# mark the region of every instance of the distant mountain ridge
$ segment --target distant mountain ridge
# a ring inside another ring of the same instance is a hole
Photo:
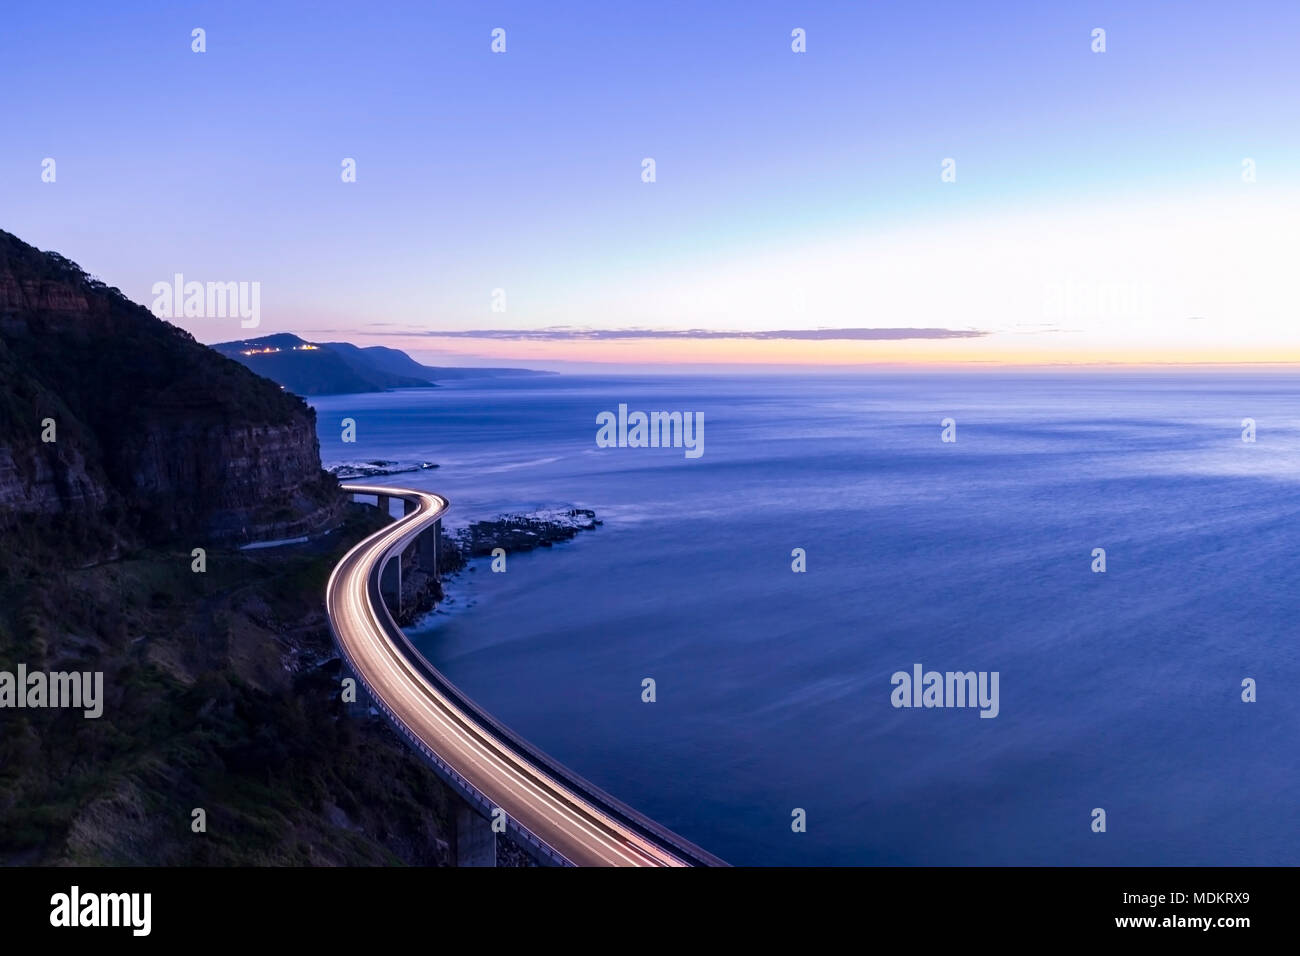
[[[401,350],[383,346],[369,346],[361,349],[373,364],[396,374],[420,376],[431,376],[435,383],[440,380],[456,380],[468,378],[530,376],[556,374],[548,371],[507,367],[447,367],[422,365]]]
[[[504,368],[442,368],[422,365],[400,350],[382,346],[361,347],[345,342],[310,342],[290,333],[279,333],[256,338],[220,343],[210,347],[290,391],[302,396],[386,391],[393,388],[437,387],[437,379],[548,374],[526,369]]]
[[[288,391],[301,396],[384,391],[392,388],[415,387],[433,387],[430,379],[391,374],[369,363],[360,349],[345,343],[312,343],[290,333],[280,333],[257,338],[220,343],[211,348],[258,374],[282,386]]]

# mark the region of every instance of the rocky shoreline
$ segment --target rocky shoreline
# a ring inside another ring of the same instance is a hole
[[[493,519],[477,521],[449,533],[444,530],[439,541],[439,569],[444,580],[456,576],[475,558],[491,556],[494,549],[500,548],[510,555],[553,546],[557,543],[571,540],[581,532],[594,530],[602,524],[592,509],[550,509],[529,513],[502,514]],[[403,562],[402,609],[396,620],[401,627],[409,626],[434,609],[445,596],[441,582],[419,564],[418,555],[414,553]]]
[[[336,478],[343,481],[366,477],[372,477],[408,473],[439,468],[438,464],[425,461],[405,463],[393,460],[376,459],[358,462],[343,462],[334,464],[325,469]]]
[[[460,570],[471,558],[489,556],[495,548],[502,548],[509,554],[529,551],[539,547],[551,547],[556,543],[570,540],[583,531],[593,530],[602,524],[592,509],[552,509],[528,513],[503,514],[493,519],[474,522],[444,537],[443,541],[449,541],[458,559],[453,570]]]

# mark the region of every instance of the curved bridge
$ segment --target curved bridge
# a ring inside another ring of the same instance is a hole
[[[473,703],[422,658],[392,618],[383,597],[387,569],[424,531],[435,533],[449,502],[426,492],[348,483],[341,488],[351,494],[378,495],[382,506],[387,498],[401,498],[407,504],[404,516],[359,543],[335,566],[327,585],[326,608],[334,638],[347,665],[379,709],[422,756],[485,817],[499,817],[503,810],[508,828],[539,861],[562,865],[672,866],[718,866],[727,864],[610,796],[528,744]]]

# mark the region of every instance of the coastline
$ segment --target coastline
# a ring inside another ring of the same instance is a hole
[[[366,452],[382,459],[436,459],[440,471],[410,482],[446,492],[458,513],[486,518],[534,503],[581,502],[606,522],[584,545],[492,575],[483,557],[447,589],[443,613],[419,621],[422,647],[454,683],[508,725],[651,816],[735,863],[866,865],[902,859],[933,865],[1059,865],[1067,859],[1126,865],[1152,859],[1186,866],[1218,859],[1271,865],[1294,857],[1287,840],[1253,844],[1248,852],[1212,837],[1190,842],[1155,818],[1140,843],[1105,844],[1055,830],[1054,794],[1091,778],[1145,810],[1154,798],[1179,807],[1207,792],[1229,813],[1286,782],[1286,774],[1254,760],[1255,747],[1282,745],[1233,695],[1211,696],[1197,677],[1220,668],[1224,651],[1211,634],[1235,632],[1237,595],[1265,586],[1291,608],[1277,571],[1287,563],[1300,399],[1281,381],[1189,374],[1154,385],[1141,375],[917,376],[910,381],[572,377],[532,384],[367,398]],[[918,659],[1002,673],[1003,710],[974,731],[957,720],[922,720],[891,707],[889,675]],[[1090,653],[1121,634],[1139,631],[1181,647],[1178,668],[1140,643],[1133,653],[1205,714],[1200,747],[1249,781],[1229,789],[1159,745],[1186,734],[1167,709],[1133,706],[1133,671]],[[697,407],[718,426],[700,468],[650,450],[594,449],[593,414],[631,396],[642,407]],[[789,806],[802,806],[814,790],[846,827],[843,839],[816,827],[794,841],[771,808],[775,780]],[[1277,625],[1254,617],[1236,653],[1271,660],[1286,643]],[[1134,748],[1093,758],[1053,748],[1092,733],[1129,735]],[[994,800],[1015,810],[1016,827],[968,811]],[[1258,444],[1240,442],[1242,406],[1262,423]],[[320,433],[327,461],[350,454],[331,426]],[[959,444],[941,444],[938,423],[948,413],[962,422]],[[1093,575],[1086,559],[1093,546],[1109,548],[1110,573]],[[320,401],[328,425],[352,411],[351,399]],[[1055,700],[1086,708],[1087,725],[1061,719]],[[916,809],[917,792],[935,792],[940,822]],[[1180,602],[1181,582],[1194,581],[1203,598],[1192,608]],[[791,573],[790,551],[808,547],[808,574]],[[660,703],[641,702],[639,680],[659,681]],[[1149,782],[1151,759],[1166,761],[1172,770]],[[988,784],[1013,774],[1026,782],[1019,790]],[[1055,652],[1044,670],[1040,651],[1049,641]],[[911,758],[920,747],[933,758],[922,767]],[[1273,682],[1295,673],[1276,665]]]
[[[433,627],[436,616],[465,611],[473,607],[476,602],[461,603],[452,613],[445,605],[458,603],[455,583],[463,581],[466,574],[477,574],[481,568],[490,575],[492,566],[500,560],[504,566],[509,557],[571,541],[584,531],[593,531],[603,525],[593,510],[579,508],[561,509],[555,508],[526,513],[503,514],[491,519],[472,521],[448,531],[443,529],[439,545],[439,581],[413,585],[409,595],[404,581],[403,601],[414,600],[415,612],[399,614],[399,624],[413,632],[426,632]],[[413,562],[411,568],[418,571],[418,562]],[[431,605],[425,595],[434,596]]]
[[[355,484],[342,487],[345,494],[376,495],[383,512],[392,496],[404,501],[404,515],[349,550],[332,571],[326,591],[326,609],[333,637],[343,657],[347,685],[364,686],[367,697],[434,770],[479,813],[457,824],[471,842],[506,831],[540,864],[674,867],[687,866],[726,866],[725,862],[590,782],[507,727],[451,683],[415,647],[387,609],[383,590],[393,562],[406,552],[419,553],[421,536],[437,529],[450,504],[445,497],[425,491]],[[525,522],[530,543],[545,526],[570,536],[577,531],[572,520],[561,524],[514,516],[503,524],[513,527]],[[493,548],[494,560],[504,560],[504,548]],[[500,532],[503,522],[495,522],[491,530]],[[495,865],[495,852],[484,864]]]

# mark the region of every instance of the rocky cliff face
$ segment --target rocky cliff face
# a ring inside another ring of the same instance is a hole
[[[0,527],[35,523],[103,525],[124,541],[160,541],[186,536],[198,546],[300,534],[335,521],[342,503],[334,480],[321,470],[313,410],[272,383],[209,349],[56,254],[43,253],[0,230],[0,373],[6,384],[0,404]]]

